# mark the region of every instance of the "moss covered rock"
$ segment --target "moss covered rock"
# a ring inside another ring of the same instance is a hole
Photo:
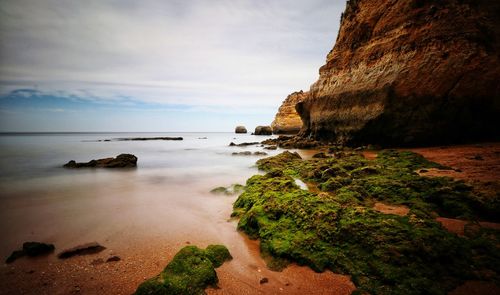
[[[426,167],[444,167],[428,161],[420,155],[408,152],[382,151],[374,161],[366,160],[361,154],[340,152],[327,157],[303,160],[297,155],[287,152],[257,162],[258,167],[269,172],[265,175],[255,175],[247,181],[246,188],[234,204],[233,216],[240,217],[238,228],[253,238],[259,238],[263,256],[269,258],[271,268],[280,269],[290,260],[308,266],[317,271],[329,270],[351,275],[360,292],[375,294],[445,294],[466,279],[493,279],[498,281],[500,258],[497,241],[484,233],[460,237],[445,230],[435,219],[436,214],[473,220],[488,218],[494,219],[500,212],[494,200],[479,195],[464,183],[447,178],[429,178],[418,175],[413,170]],[[378,201],[395,205],[405,205],[411,210],[406,217],[374,211],[373,204]],[[295,176],[321,189],[317,193],[300,189],[294,182]],[[485,278],[477,270],[485,270],[496,274]]]
[[[194,246],[186,246],[180,250],[160,274],[146,281],[139,286],[135,293],[139,295],[146,294],[204,294],[206,286],[216,286],[218,282],[217,275],[215,269],[232,258],[227,248],[222,245],[210,245],[204,250]]]

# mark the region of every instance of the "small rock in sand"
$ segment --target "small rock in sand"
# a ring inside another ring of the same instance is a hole
[[[106,262],[113,262],[120,261],[121,259],[120,257],[115,255],[116,256],[112,256],[107,259]]]
[[[266,277],[260,279],[260,284],[264,284],[269,282],[268,278]]]
[[[78,255],[86,255],[98,253],[106,249],[105,247],[95,242],[85,244],[81,245],[65,250],[58,254],[58,258],[63,259],[69,258]]]

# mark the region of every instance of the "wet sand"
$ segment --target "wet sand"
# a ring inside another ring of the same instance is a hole
[[[0,294],[132,294],[141,282],[159,273],[168,263],[179,249],[186,245],[191,244],[203,247],[213,243],[221,243],[227,246],[234,259],[216,270],[219,277],[219,289],[206,289],[209,294],[350,294],[355,288],[347,276],[337,275],[330,272],[316,273],[309,268],[292,265],[282,272],[274,272],[267,269],[264,260],[260,257],[258,241],[252,241],[236,231],[236,220],[228,220],[235,197],[206,195],[214,205],[206,209],[206,214],[211,215],[210,224],[202,224],[192,220],[179,220],[178,230],[168,233],[158,229],[158,234],[151,234],[155,231],[142,232],[130,224],[129,230],[124,230],[120,235],[97,239],[97,241],[108,248],[102,252],[94,255],[79,256],[63,260],[58,259],[53,255],[36,258],[22,258],[1,268]],[[80,240],[91,241],[91,236],[84,238],[57,244],[56,253],[67,247],[74,246]],[[104,260],[116,254],[122,259],[116,262],[93,264],[99,258]],[[260,284],[260,280],[265,277],[269,279],[268,283]],[[167,218],[165,222],[173,221]],[[174,228],[171,223],[168,228]]]

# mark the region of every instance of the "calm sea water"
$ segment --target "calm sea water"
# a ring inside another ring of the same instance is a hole
[[[226,133],[80,133],[76,134],[0,134],[0,255],[5,257],[25,241],[34,240],[54,243],[62,248],[92,241],[100,241],[119,249],[125,243],[140,243],[146,238],[167,237],[173,241],[197,238],[204,240],[225,240],[218,224],[228,219],[234,197],[215,196],[209,193],[212,188],[245,182],[247,178],[256,173],[255,162],[260,158],[255,156],[232,156],[231,152],[248,150],[252,151],[263,150],[261,146],[239,147],[228,147],[229,142],[239,143],[264,140],[269,137]],[[61,166],[70,160],[82,161],[115,156],[121,153],[130,153],[138,156],[138,167],[134,169],[65,169]],[[100,142],[96,141],[124,137],[153,137],[157,136],[182,136],[184,141],[122,141]],[[272,155],[281,151],[265,151]]]

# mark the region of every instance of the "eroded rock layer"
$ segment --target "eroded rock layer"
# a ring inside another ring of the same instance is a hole
[[[309,97],[296,105],[304,125],[300,134],[320,139],[354,144],[377,143],[387,145],[430,144],[479,140],[500,140],[500,71],[499,55],[500,33],[500,1],[476,0],[445,0],[441,1],[419,0],[398,1],[394,0],[350,0],[342,16],[340,29],[334,49],[328,54],[326,64],[320,68],[320,77],[311,87]]]
[[[295,92],[291,94],[284,100],[277,113],[274,120],[271,125],[274,134],[295,134],[299,132],[302,126],[302,121],[300,117],[295,108],[296,104],[302,101],[307,97],[308,93],[302,91]]]

